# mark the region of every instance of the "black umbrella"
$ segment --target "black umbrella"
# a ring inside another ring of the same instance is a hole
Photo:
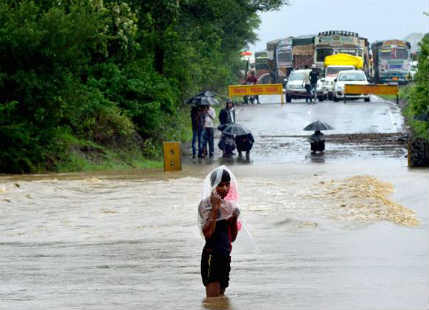
[[[197,105],[215,105],[219,104],[219,101],[215,98],[214,97],[214,93],[213,93],[209,91],[205,91],[185,101],[186,104]]]
[[[249,134],[250,132],[251,131],[239,124],[234,123],[232,124],[228,124],[222,131],[223,134],[231,135],[236,136],[240,136]]]
[[[334,129],[333,127],[326,123],[318,120],[314,122],[313,122],[305,127],[304,130],[309,131],[315,131],[320,130],[318,131],[325,130],[330,130]]]

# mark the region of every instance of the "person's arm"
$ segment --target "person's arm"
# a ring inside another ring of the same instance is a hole
[[[238,232],[237,222],[240,211],[237,207],[234,211],[233,216],[229,219],[231,234],[231,242],[234,242],[236,239]]]
[[[205,237],[207,239],[211,238],[211,237],[215,231],[216,227],[216,222],[219,210],[221,200],[220,199],[217,195],[212,194],[210,198],[211,203],[212,207],[211,211],[209,213],[208,219],[204,225],[202,230]]]

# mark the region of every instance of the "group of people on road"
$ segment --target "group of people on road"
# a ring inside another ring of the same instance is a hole
[[[245,134],[236,135],[232,135],[224,133],[223,131],[228,125],[236,123],[235,112],[232,100],[228,99],[225,108],[221,110],[219,117],[220,123],[218,129],[223,132],[218,145],[223,152],[223,158],[232,158],[234,154],[234,150],[237,149],[238,153],[238,158],[243,160],[243,151],[246,155],[246,160],[250,160],[250,151],[252,148],[254,141],[253,135],[249,132]]]
[[[191,116],[193,136],[192,139],[192,158],[195,159],[197,155],[199,159],[205,158],[208,155],[209,158],[213,158],[214,154],[214,122],[216,118],[216,112],[211,106],[207,105],[200,105],[196,106],[193,106],[191,110]]]
[[[198,155],[198,159],[210,158],[214,158],[214,134],[216,113],[212,106],[205,105],[192,106],[191,112],[192,128],[193,133],[192,142],[192,158],[195,159]],[[236,124],[236,118],[234,106],[232,100],[228,99],[226,102],[226,106],[220,111],[219,118],[220,125],[217,127],[222,133],[218,146],[223,152],[223,158],[231,158],[235,155],[234,151],[237,150],[239,159],[243,159],[243,153],[245,153],[246,159],[250,161],[250,151],[252,148],[254,141],[253,135],[250,133],[242,135],[232,135],[223,133],[223,130],[230,124]]]

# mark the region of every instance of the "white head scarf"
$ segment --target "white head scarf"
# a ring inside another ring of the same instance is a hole
[[[208,218],[209,213],[211,209],[210,197],[213,192],[216,191],[216,188],[221,182],[224,171],[228,172],[230,179],[230,188],[228,193],[226,197],[221,201],[220,211],[218,215],[217,221],[222,220],[229,219],[233,215],[234,209],[238,208],[238,201],[239,199],[237,182],[235,177],[232,173],[226,166],[223,165],[212,170],[206,177],[203,184],[202,198],[199,207],[199,222],[201,229],[203,225],[204,225]]]

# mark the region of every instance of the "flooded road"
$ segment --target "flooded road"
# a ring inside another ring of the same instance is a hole
[[[231,279],[227,299],[208,303],[203,300],[204,292],[199,273],[200,256],[203,241],[197,227],[197,208],[205,175],[222,161],[186,165],[181,173],[164,173],[157,171],[135,171],[111,173],[0,177],[0,309],[359,309],[426,309],[429,302],[429,185],[428,170],[408,169],[406,159],[401,152],[392,152],[385,156],[380,152],[360,150],[361,144],[354,147],[362,156],[338,156],[339,160],[334,160],[326,153],[323,162],[315,162],[306,157],[308,145],[301,143],[289,148],[291,156],[286,158],[282,149],[270,151],[271,158],[264,155],[264,139],[258,138],[251,165],[234,163],[230,166],[238,180],[244,226],[233,246]],[[261,105],[238,111],[243,123],[257,132],[256,136],[285,134],[278,126],[290,126],[286,135],[305,135],[300,130],[311,117],[296,122],[279,120],[272,132],[257,119],[262,113],[249,114],[252,109],[264,110],[266,119],[275,119],[278,114],[275,106]],[[336,117],[336,134],[355,133],[341,126],[348,123],[344,112]],[[379,132],[396,133],[403,124],[398,122],[398,128],[377,127]],[[281,108],[290,112],[309,107],[298,104]],[[378,125],[372,125],[369,116],[359,133]],[[381,116],[382,122],[397,122],[387,114]],[[385,103],[373,110],[393,109]],[[356,111],[369,108],[356,104]]]

